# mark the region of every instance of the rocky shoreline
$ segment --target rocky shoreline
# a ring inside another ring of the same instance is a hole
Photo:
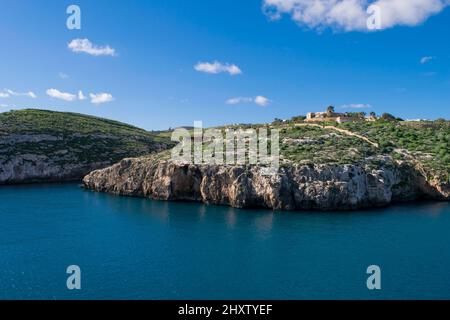
[[[4,140],[0,141],[0,181],[0,185],[5,184],[25,184],[29,183],[78,181],[82,180],[84,176],[95,170],[105,168],[115,163],[126,155],[136,153],[123,149],[115,148],[102,153],[95,154],[95,145],[87,144],[85,148],[79,147],[75,148],[69,145],[71,142],[88,138],[94,140],[108,139],[112,141],[118,138],[113,136],[107,137],[96,137],[94,134],[86,137],[65,137],[64,139],[56,137],[45,138],[37,137],[31,135],[26,138],[33,139],[33,144],[39,147],[38,151],[28,150],[5,156],[1,152],[10,147],[10,145],[18,146],[24,142],[14,142],[8,145]],[[42,152],[43,146],[46,146],[53,141],[58,141],[62,146],[48,152]],[[157,152],[164,150],[167,146],[154,143],[152,147]],[[135,151],[139,154],[145,154],[153,151],[150,147],[143,150]],[[88,155],[88,159],[84,158]]]
[[[85,175],[94,170],[107,167],[127,157],[136,157],[163,151],[172,146],[169,138],[160,139],[153,133],[114,121],[79,114],[55,112],[43,110],[34,110],[30,109],[0,113],[0,185],[76,181],[81,181]]]
[[[170,201],[192,201],[243,208],[265,208],[277,210],[350,210],[386,206],[392,203],[424,199],[448,201],[450,197],[449,158],[449,123],[445,121],[415,123],[392,121],[379,121],[375,123],[351,124],[339,127],[300,123],[294,121],[252,126],[255,131],[269,128],[279,130],[281,145],[279,150],[281,167],[274,175],[267,175],[267,168],[262,165],[196,165],[170,161],[171,157],[170,149],[175,145],[170,131],[151,132],[115,121],[80,114],[28,109],[23,110],[0,113],[0,185],[76,181],[82,181],[85,188],[100,192]],[[227,126],[226,129],[238,133],[241,127]]]
[[[176,163],[165,160],[156,161],[151,157],[126,159],[108,168],[92,172],[83,179],[83,187],[96,191],[126,196],[144,197],[158,200],[179,201],[193,201],[216,205],[223,205],[238,208],[264,208],[278,210],[353,210],[367,208],[388,206],[392,203],[428,199],[449,201],[450,197],[450,188],[448,184],[430,183],[418,168],[412,167],[410,163],[397,163],[389,157],[385,157],[382,165],[376,168],[368,164],[346,165],[284,165],[276,175],[266,176],[261,166],[238,166],[196,165]]]

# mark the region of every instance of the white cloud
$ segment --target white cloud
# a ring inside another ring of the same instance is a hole
[[[425,64],[435,59],[435,57],[431,56],[424,56],[426,57],[422,57],[420,61],[421,64]]]
[[[241,69],[237,66],[234,64],[227,64],[229,63],[224,64],[217,61],[216,61],[212,63],[206,62],[201,62],[194,66],[194,68],[196,71],[213,74],[224,73],[228,73],[231,75],[238,75],[242,73]]]
[[[342,109],[368,109],[372,107],[370,104],[349,104],[341,106]]]
[[[48,89],[46,92],[48,96],[57,99],[63,100],[68,102],[72,102],[77,100],[82,101],[86,100],[88,97],[84,94],[82,90],[79,90],[77,94],[74,94],[66,92],[62,92],[56,89]],[[114,100],[113,96],[108,93],[100,93],[96,94],[90,93],[89,96],[92,104],[100,104],[110,102]]]
[[[74,101],[77,99],[77,95],[60,91],[56,89],[48,89],[46,92],[48,96],[52,97],[53,98],[62,100],[70,102]]]
[[[381,17],[381,29],[387,29],[399,25],[414,26],[426,21],[429,17],[442,11],[446,6],[450,5],[450,0],[313,0],[263,0],[263,10],[271,19],[276,20],[280,19],[284,14],[290,15],[292,19],[300,25],[315,29],[320,29],[329,28],[346,31],[368,31],[367,24],[367,20],[370,15],[367,12],[368,7],[375,4],[380,9]]]
[[[256,104],[260,106],[265,106],[269,105],[270,101],[269,99],[263,96],[257,96],[254,101],[255,103]]]
[[[36,95],[35,93],[31,91],[23,93],[17,92],[9,89],[5,89],[1,92],[0,93],[0,98],[8,98],[11,96],[22,96],[32,98],[34,99],[38,97]]]
[[[87,39],[74,39],[68,44],[68,48],[72,51],[76,53],[86,53],[90,55],[97,56],[115,56],[116,54],[115,49],[110,47],[109,45],[105,46],[97,46],[93,44]]]
[[[114,99],[112,95],[108,93],[104,93],[92,94],[92,93],[89,95],[91,99],[91,103],[96,104],[101,104],[113,101]]]
[[[230,105],[247,104],[251,104],[253,103],[259,106],[265,106],[269,105],[271,101],[267,98],[263,96],[259,96],[255,97],[237,97],[229,99],[225,103]]]

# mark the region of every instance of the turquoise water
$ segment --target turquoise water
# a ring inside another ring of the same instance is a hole
[[[171,203],[99,194],[83,190],[76,184],[57,185],[0,187],[0,299],[339,299],[415,299],[450,299],[450,203],[426,203],[396,206],[385,209],[345,213],[315,213],[311,212],[279,213],[263,210],[242,211],[225,207],[208,206],[192,203]],[[382,269],[382,291],[369,291],[366,286],[366,268],[374,263]],[[78,264],[82,271],[82,291],[69,291],[66,287],[66,267]]]

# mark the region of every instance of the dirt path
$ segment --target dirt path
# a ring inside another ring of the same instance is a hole
[[[332,126],[324,126],[316,124],[295,124],[296,127],[309,126],[318,127],[324,129],[329,129],[337,131],[349,136],[357,137],[358,138],[365,141],[373,146],[377,148],[379,148],[379,144],[372,141],[366,137],[363,136],[352,132],[348,130],[339,128]]]

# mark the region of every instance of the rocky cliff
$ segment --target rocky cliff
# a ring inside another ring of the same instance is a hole
[[[93,170],[106,167],[126,157],[140,156],[167,149],[171,144],[169,139],[161,139],[157,136],[144,130],[114,121],[71,113],[63,113],[39,110],[23,110],[4,113],[0,113],[0,184],[81,180],[84,176]]]
[[[372,207],[385,206],[398,201],[407,201],[425,198],[443,200],[450,200],[450,189],[448,184],[430,184],[420,170],[405,162],[396,162],[391,158],[386,156],[376,159],[381,164],[374,168],[371,162],[352,165],[283,165],[277,174],[267,176],[261,166],[239,166],[195,165],[176,163],[151,157],[130,159],[126,159],[106,169],[95,171],[84,178],[83,182],[85,187],[93,190],[121,195],[146,197],[161,200],[174,200],[197,201],[211,204],[232,206],[238,208],[246,208],[259,207],[280,210],[299,210],[303,209],[322,210],[347,210]]]

